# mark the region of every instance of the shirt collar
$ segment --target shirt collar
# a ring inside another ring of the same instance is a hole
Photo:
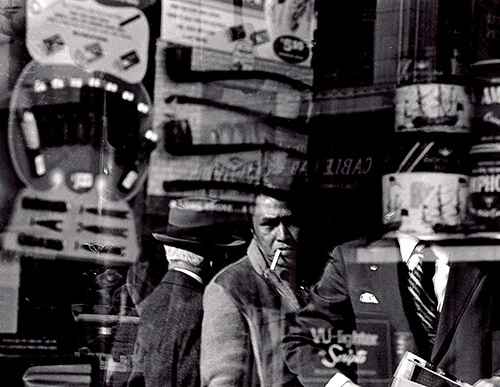
[[[191,277],[201,284],[203,285],[204,284],[202,278],[198,275],[195,273],[183,268],[173,268],[171,269],[183,273]]]
[[[419,239],[411,235],[402,233],[398,233],[397,237],[399,244],[402,261],[409,265],[410,258],[417,244],[419,243]],[[435,264],[438,266],[445,265],[449,265],[450,258],[449,254],[445,249],[440,246],[433,244],[432,243],[430,247],[437,259]]]
[[[401,256],[402,260],[407,264],[415,248],[419,241],[418,239],[408,234],[398,233],[397,239],[398,239]]]

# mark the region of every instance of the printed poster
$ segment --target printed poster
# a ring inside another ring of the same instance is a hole
[[[104,72],[115,76],[127,82],[135,84],[141,82],[147,69],[149,40],[149,24],[143,12],[135,7],[119,7],[102,5],[93,0],[70,1],[50,0],[29,0],[27,8],[27,31],[26,42],[28,50],[35,60],[42,64],[74,64],[86,70]]]
[[[242,0],[238,6],[238,1],[220,0],[164,0],[162,4],[162,21],[160,38],[169,42],[194,48],[191,60],[192,70],[225,70],[266,71],[285,75],[308,84],[312,84],[312,71],[311,66],[313,33],[316,27],[313,1],[307,0],[280,1]]]

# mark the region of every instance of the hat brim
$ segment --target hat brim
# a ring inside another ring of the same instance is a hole
[[[238,247],[243,245],[247,242],[242,239],[234,237],[224,242],[215,240],[211,240],[207,239],[203,240],[195,239],[191,239],[186,237],[170,235],[157,232],[151,233],[155,239],[165,244],[176,244],[197,246],[216,247],[227,248]]]

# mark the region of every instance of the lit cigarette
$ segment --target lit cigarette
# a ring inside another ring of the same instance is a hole
[[[277,249],[274,255],[270,268],[271,271],[275,271],[274,270],[276,266],[281,253],[281,250],[279,249]]]

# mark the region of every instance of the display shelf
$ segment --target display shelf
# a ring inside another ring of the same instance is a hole
[[[439,242],[439,246],[445,250],[449,255],[452,262],[485,262],[500,261],[500,233],[475,233],[473,234],[449,234],[436,236],[427,238],[423,237],[420,239],[432,242]],[[399,249],[395,246],[385,246],[362,247],[357,249],[357,263],[388,263],[399,262],[401,259]]]
[[[0,246],[7,251],[47,259],[64,259],[99,263],[105,265],[115,265],[130,264],[136,261],[140,251],[135,218],[130,205],[124,201],[104,201],[100,190],[94,189],[85,193],[76,194],[64,185],[61,178],[51,180],[60,182],[51,189],[43,191],[28,187],[21,190],[14,204],[8,227],[0,235]]]

